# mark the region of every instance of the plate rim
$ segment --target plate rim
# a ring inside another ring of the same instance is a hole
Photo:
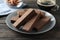
[[[55,25],[56,24],[56,20],[55,17],[51,13],[48,12],[43,10],[41,10],[42,11],[46,12],[52,15],[54,17],[54,20],[55,20],[54,25],[50,28],[42,32],[37,32],[37,33],[26,33],[26,32],[21,32],[17,30],[15,30],[10,27],[7,21],[8,16],[5,21],[7,25],[9,28],[12,29],[13,31],[16,31],[16,32],[23,33],[23,34],[41,34],[50,31]],[[40,9],[39,10],[40,10]],[[11,15],[11,14],[10,14]],[[8,15],[9,16],[9,15]]]

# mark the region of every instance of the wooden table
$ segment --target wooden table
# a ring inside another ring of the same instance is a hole
[[[10,29],[8,27],[5,23],[5,20],[7,16],[1,16],[0,19],[0,40],[60,40],[60,7],[59,10],[54,12],[53,11],[49,11],[55,16],[57,22],[56,23],[55,27],[51,30],[43,34],[35,35],[27,35],[15,32],[16,31],[13,31]],[[32,8],[38,8],[37,3],[36,5],[36,0],[23,0],[25,4],[26,3],[29,4],[28,9],[29,7]],[[59,0],[58,0],[57,0],[57,4],[60,5],[59,1],[60,2]]]

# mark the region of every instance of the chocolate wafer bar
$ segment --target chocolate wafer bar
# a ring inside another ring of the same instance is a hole
[[[50,18],[49,17],[45,17],[43,18],[39,21],[36,23],[34,27],[35,27],[39,32],[41,29],[42,28],[47,24],[50,22]]]
[[[27,9],[23,9],[25,10],[19,10],[18,9],[17,14],[21,16],[27,11]]]
[[[37,24],[37,22],[40,18],[41,17],[40,14],[38,14],[28,22],[26,23],[22,29],[28,32],[32,31],[33,27],[35,24],[36,22]]]
[[[36,14],[34,10],[32,9],[28,9],[17,21],[12,25],[17,28],[18,28],[23,25],[35,16],[36,16]]]
[[[45,13],[40,11],[39,9],[35,9],[35,11],[37,14],[41,14],[41,17],[45,17]]]
[[[11,22],[14,23],[18,18],[19,20],[19,15],[15,16],[11,18]]]

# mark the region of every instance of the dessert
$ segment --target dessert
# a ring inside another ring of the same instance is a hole
[[[32,31],[33,27],[35,24],[36,22],[37,24],[37,22],[40,18],[41,17],[40,14],[38,14],[28,22],[26,23],[22,29],[23,30],[28,31],[26,32]]]
[[[42,30],[40,29],[44,27],[44,26],[50,22],[50,17],[45,17],[41,19],[39,19],[41,20],[37,22],[34,27],[39,31]]]
[[[35,9],[35,11],[37,14],[41,14],[41,17],[45,17],[45,13],[40,11],[39,9]]]
[[[16,21],[18,21],[16,20],[20,17],[19,16],[20,15],[15,16],[11,18],[11,22],[14,23]]]
[[[18,13],[17,14],[21,16],[28,10],[20,10],[16,12]]]
[[[21,17],[27,10],[22,10],[20,11],[21,10],[17,11],[17,16],[15,16],[11,18],[11,22],[14,23],[16,20],[17,22],[17,19]]]
[[[13,25],[14,27],[19,28],[19,26],[23,25],[35,16],[36,16],[36,14],[34,10],[33,9],[29,9],[17,20]]]
[[[45,17],[45,13],[41,11],[36,9],[37,10],[33,9],[30,8],[30,9],[18,11],[17,14],[18,15],[11,18],[11,22],[15,22],[13,24],[14,27],[19,29],[20,28],[24,31],[29,32],[33,30],[34,29],[38,31],[40,31],[43,27],[49,23],[51,18],[46,16]],[[21,27],[22,26],[24,27]]]

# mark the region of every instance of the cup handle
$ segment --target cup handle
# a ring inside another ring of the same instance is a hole
[[[55,7],[54,7],[50,10],[54,11],[57,11],[59,9],[59,5],[56,4]]]

